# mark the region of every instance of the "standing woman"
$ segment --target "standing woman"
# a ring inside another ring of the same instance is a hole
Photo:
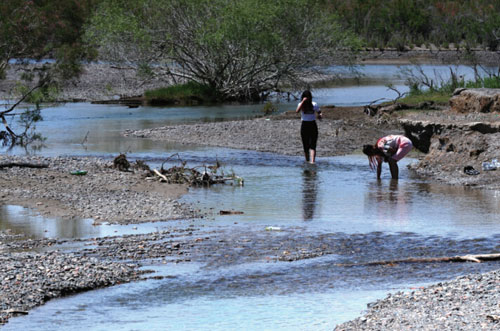
[[[393,179],[398,179],[398,175],[399,171],[397,163],[400,160],[410,152],[412,148],[412,143],[410,139],[402,135],[390,135],[379,139],[375,145],[363,145],[363,153],[368,156],[370,168],[377,170],[377,179],[380,179],[381,176],[382,162],[387,162],[389,164],[391,175]]]
[[[321,120],[322,117],[321,112],[317,103],[312,101],[312,96],[311,91],[307,90],[302,93],[301,100],[296,109],[296,113],[301,112],[301,135],[305,156],[306,162],[315,163],[316,153],[316,147],[318,136],[318,128],[316,122],[316,117]]]

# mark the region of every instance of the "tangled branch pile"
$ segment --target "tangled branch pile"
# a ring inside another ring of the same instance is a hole
[[[151,170],[150,167],[143,162],[138,160],[135,164],[131,165],[134,169],[139,169],[146,170],[146,179],[153,180],[159,179],[161,182],[165,182],[171,184],[187,184],[191,186],[210,186],[216,184],[225,184],[229,182],[231,185],[235,183],[240,186],[244,186],[244,179],[231,172],[230,174],[225,174],[221,165],[217,160],[215,165],[209,166],[205,165],[191,168],[186,166],[186,162],[181,160],[178,154],[174,154],[162,163],[160,170],[155,169]],[[120,166],[127,160],[124,154],[120,154],[115,160],[114,165],[121,171],[129,171],[129,162],[127,161],[127,167]],[[180,165],[175,166],[165,169],[163,165],[175,156],[177,156]]]

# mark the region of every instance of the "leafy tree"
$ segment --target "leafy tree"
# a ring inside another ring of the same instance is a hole
[[[324,1],[306,0],[279,0],[275,1],[255,0],[144,0],[133,1],[119,0],[104,0],[93,18],[86,35],[88,41],[97,47],[103,59],[145,67],[160,65],[167,69],[164,73],[176,81],[195,81],[207,85],[217,92],[221,99],[254,100],[286,83],[295,85],[305,81],[300,71],[306,67],[311,67],[323,60],[339,59],[339,51],[356,46],[356,39],[341,27],[336,16],[322,10]]]
[[[81,60],[90,55],[80,38],[83,24],[89,16],[98,0],[39,0],[35,1],[15,0],[3,0],[0,4],[0,80],[6,79],[6,72],[12,61],[19,63],[28,63],[33,60],[49,59],[55,61],[55,65],[27,66],[23,67],[24,72],[12,95],[17,101],[0,112],[0,117],[6,130],[0,133],[0,138],[5,143],[20,144],[24,145],[37,136],[32,131],[36,122],[40,120],[40,107],[41,103],[53,97],[54,91],[60,81],[79,74]],[[30,102],[33,106],[27,107],[20,117],[21,126],[25,130],[20,134],[16,134],[9,126],[5,116],[12,115],[14,110],[20,106],[22,102]]]
[[[500,29],[499,22],[500,2],[496,0],[472,0],[468,1],[452,0],[330,0],[327,6],[328,10],[338,13],[343,18],[342,23],[344,27],[353,29],[360,37],[364,38],[366,45],[393,46],[398,46],[402,43],[409,47],[412,42],[420,46],[422,42],[433,43],[437,45],[468,43],[471,48],[482,45],[494,51],[499,47]]]

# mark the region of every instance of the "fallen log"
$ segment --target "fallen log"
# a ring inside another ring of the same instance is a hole
[[[39,164],[20,162],[11,162],[7,163],[4,163],[0,164],[0,168],[8,168],[17,167],[36,168],[47,168],[50,166],[47,164]]]
[[[348,267],[353,266],[359,266],[382,265],[392,265],[400,263],[421,263],[444,262],[471,262],[480,263],[483,261],[487,261],[500,260],[500,254],[481,254],[477,255],[470,255],[447,257],[419,258],[412,258],[393,260],[387,260],[367,262],[363,263],[341,264],[336,264],[336,266]]]
[[[241,211],[227,210],[220,210],[219,213],[221,215],[240,215],[245,213]]]
[[[0,312],[8,314],[15,314],[13,315],[19,314],[24,315],[28,315],[28,311],[19,310],[13,309],[9,309],[7,310],[3,310]]]

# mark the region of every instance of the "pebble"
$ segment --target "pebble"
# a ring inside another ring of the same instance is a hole
[[[164,194],[160,194],[151,190],[135,191],[131,189],[135,185],[148,185],[143,175],[139,172],[122,172],[112,167],[112,161],[95,158],[57,157],[53,158],[38,156],[15,156],[1,155],[0,163],[17,162],[25,162],[50,165],[47,169],[36,169],[16,167],[2,169],[0,181],[9,179],[10,185],[1,185],[0,190],[1,201],[5,204],[20,202],[23,206],[35,200],[34,206],[39,208],[39,212],[50,215],[51,210],[46,206],[52,206],[62,209],[63,214],[73,217],[98,219],[103,222],[124,224],[173,219],[180,219],[191,218],[197,215],[191,207],[171,199],[166,199]],[[89,173],[84,176],[72,176],[68,173],[73,169],[84,169]],[[14,180],[16,185],[11,184]]]
[[[479,330],[500,330],[500,324],[500,274],[500,269],[482,274],[475,274],[459,277],[454,280],[429,286],[416,291],[406,292],[398,292],[394,294],[390,294],[385,298],[369,305],[367,313],[363,316],[337,326],[335,331],[352,330],[468,330],[474,331]]]

